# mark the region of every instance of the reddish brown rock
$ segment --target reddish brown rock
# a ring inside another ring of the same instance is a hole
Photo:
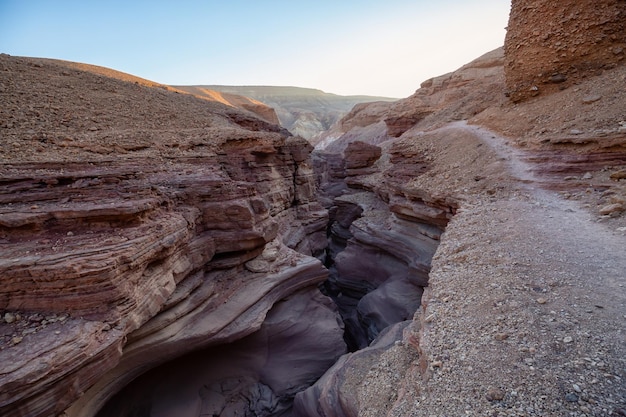
[[[478,58],[455,71],[424,81],[419,89],[412,96],[391,103],[383,102],[365,103],[355,107],[352,111],[319,138],[316,149],[331,152],[342,152],[350,142],[360,141],[375,145],[379,145],[390,138],[399,137],[410,129],[427,129],[439,126],[452,121],[470,118],[480,113],[492,104],[504,102],[503,87],[504,78],[503,67],[504,54],[501,47]]]
[[[327,212],[315,201],[314,177],[307,158],[311,148],[303,139],[289,137],[284,129],[246,112],[105,69],[55,61],[1,56],[3,75],[0,115],[0,273],[2,280],[0,310],[7,319],[1,324],[0,361],[4,365],[0,374],[0,413],[4,416],[56,416],[80,397],[68,412],[72,415],[94,415],[107,399],[135,377],[158,364],[207,345],[230,342],[258,330],[271,306],[299,289],[314,286],[327,277],[321,263],[308,255],[324,251]],[[265,268],[244,268],[250,260]]]
[[[505,69],[507,88],[512,100],[516,102],[541,94],[548,94],[578,83],[584,78],[625,63],[626,43],[626,2],[615,0],[592,1],[588,0],[571,0],[556,2],[544,0],[513,0],[511,10],[505,43]]]
[[[344,151],[345,165],[347,169],[363,168],[371,166],[381,155],[381,148],[375,145],[371,145],[360,141],[350,142]]]

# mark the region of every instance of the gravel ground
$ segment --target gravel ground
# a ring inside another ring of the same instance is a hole
[[[468,129],[496,148],[502,159],[506,160],[512,177],[499,179],[506,185],[495,198],[487,193],[478,193],[464,201],[461,209],[449,224],[433,262],[430,283],[411,331],[406,332],[404,341],[385,353],[360,389],[361,415],[416,416],[626,416],[626,229],[599,217],[579,202],[564,199],[560,193],[545,190],[523,173],[528,172],[518,152],[510,149],[494,134],[486,141],[487,130]],[[393,406],[385,405],[381,396],[394,386]]]

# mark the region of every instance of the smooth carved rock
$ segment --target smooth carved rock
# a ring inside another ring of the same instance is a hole
[[[389,210],[389,206],[370,193],[361,192],[337,198],[335,211],[331,211],[331,218],[334,222],[331,231],[331,242],[329,254],[333,262],[327,289],[333,296],[339,307],[346,324],[347,339],[352,348],[364,348],[386,327],[412,317],[420,303],[423,287],[427,285],[431,259],[438,245],[438,240],[441,229],[412,221],[396,218]]]
[[[198,351],[175,360],[153,370],[134,381],[101,411],[97,416],[132,416],[139,405],[154,415],[175,414],[182,417],[198,417],[198,409],[202,415],[246,415],[252,412],[258,415],[276,415],[289,409],[291,397],[311,385],[345,352],[342,326],[335,307],[330,299],[321,295],[315,286],[295,292],[275,304],[268,313],[263,323],[257,331],[227,346],[218,346]]]
[[[367,379],[367,375],[387,350],[394,348],[395,342],[402,339],[404,329],[410,325],[411,321],[404,321],[388,328],[369,346],[357,352],[344,355],[311,387],[304,391],[297,394],[294,401],[293,417],[356,417],[360,415],[359,399],[363,392]],[[380,409],[385,407],[381,392],[376,392]]]

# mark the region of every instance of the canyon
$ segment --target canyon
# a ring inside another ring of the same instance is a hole
[[[346,96],[328,93],[316,89],[296,87],[276,86],[238,86],[208,85],[206,86],[176,86],[175,88],[194,94],[210,96],[218,92],[222,94],[246,97],[259,101],[272,108],[275,112],[281,125],[294,135],[302,137],[308,140],[313,140],[336,123],[351,110],[354,105],[361,103],[380,101],[388,102],[398,100],[393,98],[362,95]]]
[[[454,71],[423,82],[415,94],[402,100],[360,103],[310,143],[279,125],[276,111],[258,100],[212,89],[200,92],[156,83],[105,68],[54,60],[0,55],[0,278],[0,413],[4,416],[347,416],[581,416],[626,415],[626,281],[626,112],[626,66],[619,49],[626,38],[624,1],[607,2],[602,10],[590,2],[572,1],[571,8],[539,0],[514,0],[505,44]],[[565,60],[559,47],[538,47],[553,41],[578,45]],[[563,74],[567,79],[555,83],[543,75]],[[602,53],[581,53],[600,44]],[[555,19],[536,18],[547,13]]]

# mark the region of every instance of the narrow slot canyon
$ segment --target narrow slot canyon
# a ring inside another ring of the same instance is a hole
[[[346,182],[346,161],[339,155],[315,155],[319,197],[329,214],[326,230],[327,246],[318,257],[327,271],[327,278],[319,284],[300,289],[275,303],[266,315],[258,330],[240,339],[219,343],[168,361],[146,372],[131,382],[105,403],[96,416],[152,417],[179,416],[316,416],[319,392],[329,379],[345,366],[353,370],[361,368],[357,364],[375,352],[383,351],[402,339],[402,331],[411,321],[420,304],[424,287],[428,285],[430,263],[446,224],[437,219],[432,223],[409,216],[406,209],[402,217],[390,211],[389,204],[373,191],[349,187]],[[340,389],[331,389],[332,395],[341,396]],[[336,165],[328,176],[328,163]]]
[[[0,83],[0,278],[0,417],[360,417],[540,415],[544,417],[626,415],[624,307],[626,303],[626,128],[625,1],[577,4],[575,17],[569,4],[513,0],[505,43],[451,72],[424,80],[410,97],[399,99],[338,95],[309,88],[250,86],[226,92],[213,85],[170,86],[102,67],[66,61],[0,54],[4,77]],[[293,119],[296,130],[283,123],[285,113]],[[260,97],[237,95],[256,90]]]

